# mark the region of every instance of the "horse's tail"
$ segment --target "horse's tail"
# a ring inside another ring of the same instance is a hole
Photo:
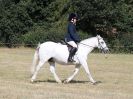
[[[32,65],[31,68],[31,74],[33,74],[36,68],[36,66],[39,60],[39,54],[40,44],[39,42],[37,49],[36,47],[35,53],[33,59]]]

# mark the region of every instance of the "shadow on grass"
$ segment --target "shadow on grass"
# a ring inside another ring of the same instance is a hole
[[[83,84],[90,83],[90,81],[81,81],[77,80],[73,80],[68,83],[64,83],[67,84],[81,84],[79,83]],[[33,82],[36,83],[46,83],[44,82],[49,83],[58,83],[54,80],[37,80]],[[103,83],[101,81],[97,81],[94,85],[101,83]],[[64,82],[64,81],[65,80],[61,81]]]
[[[58,83],[54,80],[37,80],[33,82],[36,83],[43,83],[47,82],[52,83]]]
[[[46,83],[44,82],[53,83],[58,83],[54,80],[37,80],[33,82],[36,83]],[[90,81],[81,81],[73,80],[71,81],[67,84],[72,83],[70,84],[79,83],[88,83]],[[63,79],[62,84],[64,81]]]
[[[68,83],[70,83],[74,84],[75,83],[89,83],[89,81],[81,81],[77,80],[73,80]]]
[[[69,83],[74,84],[78,83],[76,84],[80,83],[83,84],[92,83],[89,81],[79,81],[73,80],[70,82]],[[98,81],[96,82],[91,84],[96,85],[103,82],[100,81]]]

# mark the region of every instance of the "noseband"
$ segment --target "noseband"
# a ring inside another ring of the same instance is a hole
[[[101,39],[97,38],[98,40],[98,47],[99,45],[101,49],[103,52],[106,47],[104,47],[101,45],[99,40]]]

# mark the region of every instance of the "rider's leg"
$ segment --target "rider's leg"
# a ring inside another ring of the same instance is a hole
[[[70,52],[69,56],[68,61],[73,62],[73,59],[72,58],[75,54],[77,50],[77,44],[73,41],[69,41],[68,44],[69,44],[73,47],[70,51]]]
[[[69,56],[68,61],[73,62],[73,57],[75,54],[77,50],[77,48],[73,47],[70,51],[70,52]]]

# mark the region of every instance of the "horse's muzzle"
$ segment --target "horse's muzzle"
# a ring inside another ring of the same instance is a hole
[[[108,48],[104,48],[103,50],[103,54],[104,52],[105,54],[110,52]]]

